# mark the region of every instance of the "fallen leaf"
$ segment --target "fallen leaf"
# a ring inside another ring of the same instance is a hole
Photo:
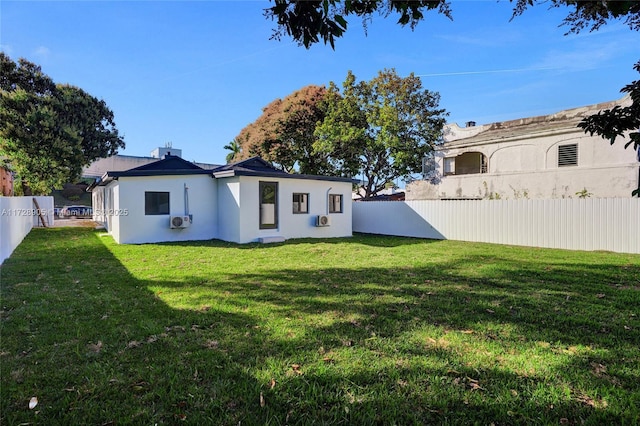
[[[29,402],[28,408],[32,410],[33,409],[37,406],[38,402],[38,401],[37,397],[32,397]]]
[[[219,344],[220,343],[216,340],[208,340],[205,344],[204,346],[209,349],[214,349],[218,348]]]
[[[270,382],[270,389],[272,389],[276,386],[276,382],[275,379],[272,378]]]
[[[605,297],[605,294],[601,293],[600,293],[596,295],[596,297],[601,299]]]
[[[495,311],[490,309],[486,309],[486,313],[487,312],[491,314],[495,313]]]
[[[94,353],[98,353],[101,351],[103,344],[101,341],[99,341],[95,344],[91,344],[87,345],[88,349],[92,352]]]
[[[260,392],[260,405],[263,409],[264,408],[266,404],[265,401],[264,396],[262,392]]]
[[[475,332],[472,330],[462,330],[461,333],[464,334],[472,334]]]

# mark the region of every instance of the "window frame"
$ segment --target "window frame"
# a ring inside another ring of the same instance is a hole
[[[170,215],[170,191],[145,191],[144,203],[145,211],[145,216],[163,216]],[[161,195],[166,195],[166,211],[160,208],[163,203],[157,198]],[[150,200],[151,195],[156,197],[154,199]],[[153,205],[149,205],[151,200],[155,204]]]
[[[456,157],[454,156],[452,157],[444,157],[443,162],[443,176],[455,175],[455,169]]]
[[[292,214],[309,214],[309,193],[304,193],[296,192],[292,194]],[[303,201],[296,201],[296,196],[303,197]],[[301,209],[302,206],[304,206],[304,210]]]
[[[339,214],[344,212],[343,199],[343,194],[329,194],[328,205],[329,203],[329,208],[328,210],[330,214]],[[339,204],[339,210],[335,210],[336,203],[336,199],[340,200],[339,201],[338,206]]]

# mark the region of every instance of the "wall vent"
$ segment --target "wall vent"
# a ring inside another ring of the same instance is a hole
[[[577,144],[570,144],[566,145],[558,145],[558,167],[570,166],[574,166],[578,165],[578,148]]]

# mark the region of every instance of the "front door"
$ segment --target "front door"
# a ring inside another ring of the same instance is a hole
[[[278,210],[277,206],[278,200],[278,182],[259,182],[260,224],[260,229],[276,229],[278,226]]]

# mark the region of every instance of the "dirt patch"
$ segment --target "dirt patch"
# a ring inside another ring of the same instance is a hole
[[[94,221],[90,219],[78,219],[70,218],[68,219],[55,219],[53,223],[52,227],[81,227],[96,228],[102,226]]]

